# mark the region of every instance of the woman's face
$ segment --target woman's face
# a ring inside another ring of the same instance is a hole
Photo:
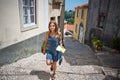
[[[50,31],[55,31],[55,25],[56,24],[52,23],[50,25]]]

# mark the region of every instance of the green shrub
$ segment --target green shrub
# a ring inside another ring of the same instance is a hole
[[[103,48],[104,44],[103,42],[99,40],[95,35],[92,39],[92,44],[93,42],[94,47],[99,48],[97,47],[102,48]]]
[[[94,44],[98,39],[95,35],[92,39],[92,43]]]
[[[101,49],[104,45],[104,43],[102,41],[98,40],[95,42],[95,44],[97,47],[101,47]]]
[[[119,50],[120,50],[120,37],[117,37],[113,39],[112,44],[112,48]]]

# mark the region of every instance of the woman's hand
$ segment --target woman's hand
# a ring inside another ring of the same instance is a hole
[[[46,51],[44,49],[43,52],[44,56],[46,53]]]
[[[61,48],[65,48],[64,47],[61,43],[60,46]]]

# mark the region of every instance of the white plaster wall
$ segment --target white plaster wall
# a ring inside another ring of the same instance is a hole
[[[19,0],[0,0],[0,49],[16,43],[20,42],[32,37],[44,32],[47,31],[48,27],[47,28],[48,20],[48,12],[44,10],[49,10],[45,8],[49,8],[45,6],[48,5],[48,0],[36,0],[37,2],[37,28],[22,32],[20,28],[21,28],[20,17]]]

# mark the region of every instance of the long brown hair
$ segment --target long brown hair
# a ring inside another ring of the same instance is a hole
[[[58,27],[56,22],[54,21],[50,21],[48,26],[49,30],[49,35],[51,31],[50,30],[50,25],[52,22],[55,26],[55,32],[58,36]]]

